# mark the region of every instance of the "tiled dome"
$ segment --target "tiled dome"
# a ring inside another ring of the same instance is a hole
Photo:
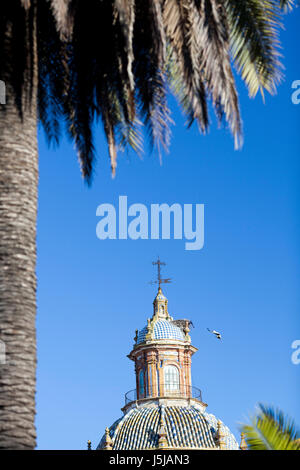
[[[181,329],[167,320],[157,320],[154,324],[152,339],[169,339],[176,340],[185,341],[184,333]],[[147,326],[139,331],[137,339],[137,344],[144,343],[147,332]]]
[[[152,449],[157,448],[158,442],[159,424],[162,411],[164,415],[165,426],[167,434],[168,448],[217,448],[214,439],[217,429],[217,420],[215,416],[201,411],[193,406],[167,406],[161,407],[157,406],[147,407],[145,406],[132,409],[109,428],[109,433],[112,440],[112,444],[113,450]],[[226,449],[238,450],[238,445],[234,437],[228,428],[222,422],[222,432],[224,435]],[[103,448],[105,439],[104,435],[97,448],[99,449]]]

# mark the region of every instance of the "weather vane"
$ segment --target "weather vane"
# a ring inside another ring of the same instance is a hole
[[[157,276],[157,280],[149,282],[151,283],[149,284],[158,284],[159,288],[161,287],[161,284],[165,283],[169,283],[171,282],[171,278],[162,278],[161,275],[161,266],[166,265],[166,263],[161,261],[160,262],[159,256],[157,260],[157,261],[152,262],[153,265],[157,265],[157,269],[158,271]]]

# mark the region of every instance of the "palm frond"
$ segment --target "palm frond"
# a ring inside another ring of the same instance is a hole
[[[7,96],[7,100],[14,99],[16,105],[22,118],[24,106],[30,106],[33,81],[33,61],[34,49],[33,51],[35,24],[34,25],[35,18],[29,2],[17,0],[12,0],[9,2],[5,2],[1,5],[0,26],[0,77],[6,84],[8,91]]]
[[[289,417],[285,416],[283,412],[272,407],[267,407],[263,405],[259,405],[259,412],[251,420],[251,424],[244,425],[242,429],[245,434],[247,445],[249,450],[300,450],[299,434],[293,421]]]
[[[118,13],[119,17],[120,24],[124,32],[123,32],[125,40],[125,54],[127,62],[127,70],[130,86],[131,91],[135,90],[134,89],[134,80],[133,76],[132,65],[134,60],[133,47],[133,32],[134,28],[135,8],[135,0],[115,0],[115,7]]]
[[[258,404],[262,414],[269,419],[277,423],[281,432],[288,434],[291,440],[296,440],[300,438],[300,430],[296,429],[294,421],[283,413],[282,410],[269,406],[262,404]]]
[[[38,116],[45,130],[49,142],[58,143],[61,132],[61,122],[65,121],[69,135],[75,144],[84,178],[90,183],[94,167],[95,155],[94,140],[95,122],[101,120],[108,143],[108,152],[114,174],[118,150],[129,145],[140,154],[142,147],[142,128],[147,132],[151,146],[167,149],[170,141],[172,119],[168,103],[169,89],[176,95],[190,125],[196,121],[201,132],[205,133],[209,126],[209,102],[214,107],[219,123],[227,121],[237,148],[242,142],[242,129],[237,92],[232,69],[231,58],[248,87],[250,96],[254,96],[258,90],[274,93],[282,77],[279,49],[279,29],[283,11],[289,10],[296,4],[294,0],[100,0],[87,4],[86,0],[11,0],[2,4],[0,23],[0,75],[12,92],[8,96],[14,98],[21,115],[24,106],[30,105],[37,64],[38,68]]]
[[[136,2],[136,19],[134,33],[134,53],[135,57],[134,66],[134,74],[136,90],[136,97],[138,104],[138,111],[142,121],[147,131],[151,146],[161,146],[167,148],[169,143],[171,118],[166,95],[166,75],[165,71],[166,43],[165,31],[163,25],[161,5],[161,0],[145,0],[145,2]]]
[[[206,86],[211,96],[218,115],[220,119],[225,115],[235,140],[235,148],[239,148],[242,143],[242,130],[237,92],[230,61],[229,46],[229,38],[227,14],[225,9],[223,0],[216,0],[212,1],[206,0],[194,0],[195,4],[198,3],[199,19],[199,31],[202,47],[202,53],[200,59]]]
[[[107,138],[112,171],[116,169],[117,150],[127,144],[140,151],[142,144],[140,120],[144,126],[152,146],[167,148],[169,143],[171,119],[167,98],[168,85],[178,98],[190,125],[196,120],[200,129],[204,134],[209,127],[208,104],[211,100],[220,123],[226,119],[235,140],[235,147],[240,147],[242,140],[242,129],[237,92],[231,65],[231,55],[252,96],[259,90],[273,93],[282,76],[278,50],[279,46],[278,32],[282,10],[291,6],[294,1],[266,0],[170,0],[120,0],[91,2],[88,7],[83,0],[51,0],[52,9],[57,17],[57,27],[62,37],[67,38],[69,86],[64,108],[70,134],[75,141],[84,176],[88,181],[92,173],[95,154],[93,144],[93,122],[100,117]]]
[[[58,144],[61,133],[61,122],[64,116],[64,108],[63,104],[68,87],[67,49],[65,43],[61,39],[55,23],[54,13],[47,2],[37,2],[37,40],[38,62],[39,77],[38,86],[38,116],[41,123],[43,125],[48,143],[53,143]],[[47,60],[44,59],[47,55]]]
[[[194,20],[199,18],[198,13],[193,1],[186,0],[182,1],[178,0],[165,0],[163,8],[163,18],[166,35],[169,46],[169,66],[168,70],[172,88],[178,97],[180,102],[183,106],[189,120],[189,126],[195,119],[201,131],[205,133],[209,125],[206,97],[206,90],[204,84],[204,78],[200,68],[201,46],[201,42],[199,38],[200,31],[197,31],[197,25]]]
[[[220,122],[224,114],[235,139],[236,148],[241,144],[241,124],[238,99],[230,62],[227,14],[222,1],[216,0],[188,0],[180,1],[166,0],[164,4],[164,21],[171,52],[169,58],[171,62],[169,69],[171,80],[171,85],[188,115],[190,124],[196,119],[201,130],[205,133],[209,123],[207,107],[207,101],[210,96]]]
[[[116,134],[120,117],[129,127],[135,118],[135,105],[132,87],[132,81],[130,59],[128,59],[128,51],[131,47],[125,34],[126,29],[121,22],[125,22],[124,12],[120,15],[120,2],[117,9],[114,2],[94,2],[88,9],[85,2],[81,0],[72,0],[68,9],[74,14],[71,20],[73,26],[72,36],[69,46],[69,58],[68,65],[70,72],[70,85],[67,96],[66,110],[70,134],[75,141],[84,177],[89,181],[91,177],[95,157],[92,128],[96,118],[101,118],[108,143],[109,154],[113,172],[115,171],[117,151]],[[108,47],[98,46],[108,44]],[[101,28],[98,26],[101,19]]]
[[[298,1],[292,0],[280,0],[279,3],[280,8],[285,12],[287,12],[292,11],[292,10],[297,3],[298,6],[299,2]]]
[[[271,0],[226,0],[225,5],[227,11],[230,34],[230,38],[231,52],[236,66],[247,86],[251,97],[255,96],[259,90],[263,93],[266,89],[269,93],[274,94],[277,86],[282,79],[282,65],[280,61],[279,44],[279,37],[278,32],[281,25],[281,20],[279,3]]]
[[[56,28],[59,35],[62,40],[66,40],[70,38],[72,34],[74,13],[72,10],[75,6],[72,0],[46,0],[52,10],[52,14],[55,19]]]

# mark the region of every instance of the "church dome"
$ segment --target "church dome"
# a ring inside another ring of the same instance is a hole
[[[207,404],[202,400],[202,391],[192,385],[191,363],[193,355],[198,349],[193,345],[189,334],[191,321],[186,319],[173,319],[168,310],[168,300],[162,293],[161,285],[164,281],[168,283],[169,279],[161,279],[160,267],[165,264],[158,259],[154,264],[158,266],[158,291],[153,303],[153,313],[152,318],[148,318],[146,326],[139,331],[135,330],[134,345],[128,357],[134,364],[136,389],[128,391],[125,395],[125,404],[121,411],[125,414],[110,427],[106,429],[97,449],[107,451],[111,450],[184,449],[197,449],[234,450],[239,449],[236,439],[227,427],[213,415],[206,412]],[[240,449],[245,448],[244,443]]]
[[[156,320],[153,327],[152,340],[167,339],[185,341],[185,337],[183,331],[177,326],[171,323],[170,321],[161,319],[163,320]],[[148,327],[146,326],[141,330],[139,332],[137,338],[137,344],[140,344],[144,342],[148,331]]]
[[[235,438],[228,428],[213,415],[202,411],[195,406],[163,406],[147,406],[137,407],[132,409],[120,419],[115,422],[109,429],[109,433],[113,450],[129,450],[154,449],[158,447],[160,433],[161,419],[163,415],[164,426],[166,434],[167,446],[173,449],[192,448],[196,449],[203,448],[217,448],[216,439],[218,427],[221,428],[226,449],[236,450],[239,446]],[[105,434],[98,445],[98,450],[102,449],[105,444]]]

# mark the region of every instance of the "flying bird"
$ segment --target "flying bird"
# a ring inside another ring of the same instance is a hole
[[[208,327],[207,329],[208,331],[215,335],[217,339],[221,340],[221,334],[215,330],[210,330]]]

